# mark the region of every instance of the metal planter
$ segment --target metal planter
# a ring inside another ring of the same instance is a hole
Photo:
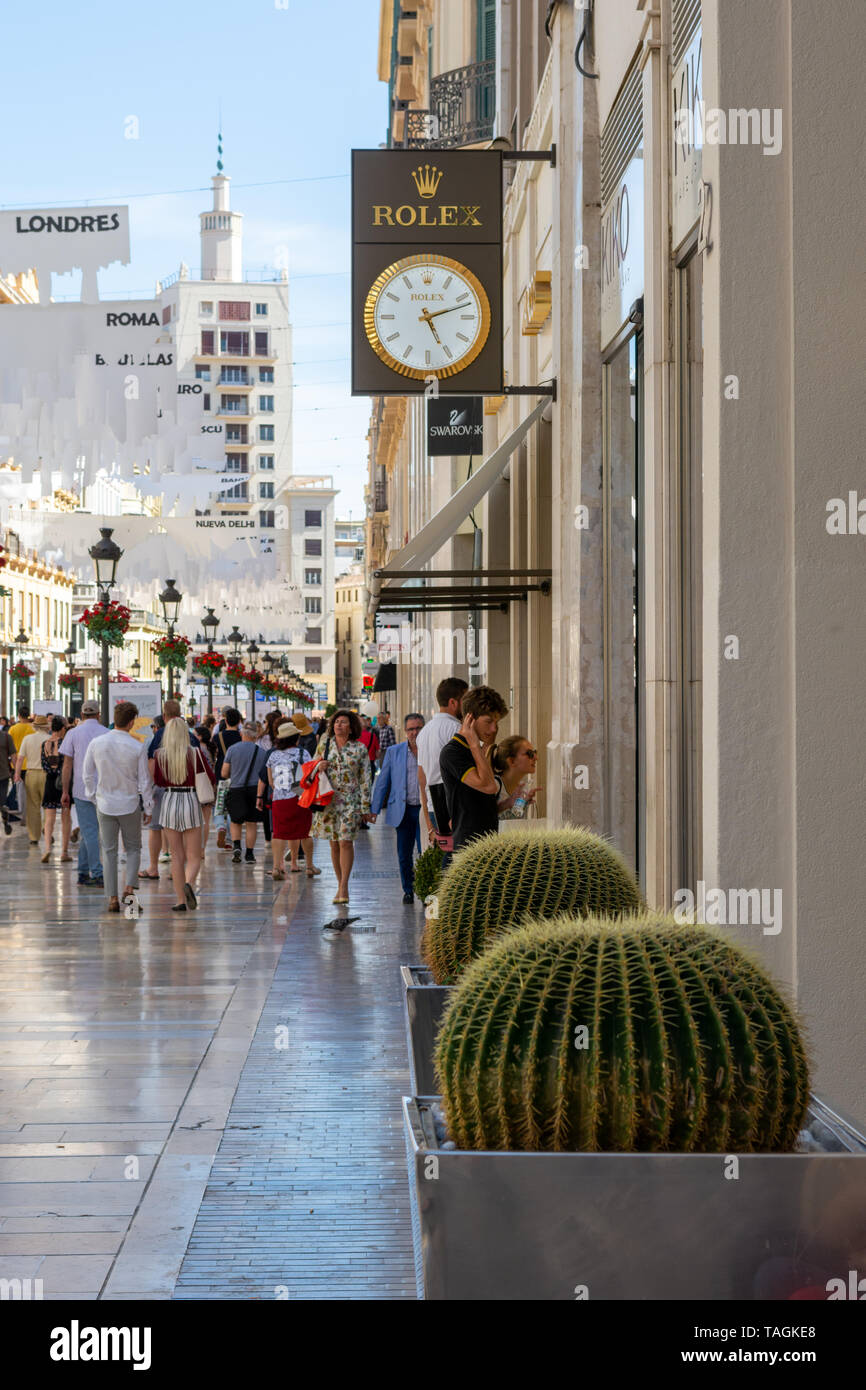
[[[400,966],[405,1010],[411,1084],[414,1096],[432,1096],[437,1090],[433,1072],[433,1051],[436,1032],[452,987],[436,985],[428,967],[417,965]]]
[[[845,1121],[814,1099],[808,1122],[824,1127],[821,1139],[837,1151],[782,1155],[726,1155],[474,1152],[439,1148],[428,1098],[405,1097],[404,1106],[419,1297],[434,1300],[762,1300],[785,1299],[808,1287],[824,1298],[828,1279],[848,1280],[866,1240],[866,1141]]]

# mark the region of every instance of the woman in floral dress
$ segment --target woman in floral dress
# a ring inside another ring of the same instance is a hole
[[[318,744],[316,756],[325,760],[324,767],[335,793],[326,809],[313,813],[312,837],[329,840],[333,867],[339,884],[334,903],[349,903],[348,884],[354,860],[354,841],[362,823],[372,821],[371,810],[372,771],[367,748],[360,742],[361,724],[357,713],[339,709],[332,717]]]

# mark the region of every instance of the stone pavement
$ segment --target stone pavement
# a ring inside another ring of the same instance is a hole
[[[392,831],[379,825],[359,838],[349,914],[360,918],[340,934],[321,930],[337,913],[327,845],[315,847],[322,877],[293,876],[273,885],[260,847],[257,867],[232,866],[211,840],[197,913],[173,914],[170,880],[140,886],[145,912],[136,922],[105,914],[100,890],[77,887],[75,865],[42,864],[21,830],[0,839],[0,1279],[41,1279],[44,1299],[134,1299],[415,1298],[400,1097],[408,1085],[398,965],[417,956],[423,909],[402,906]]]

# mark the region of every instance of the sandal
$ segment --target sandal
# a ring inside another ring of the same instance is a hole
[[[286,878],[285,872],[278,870],[274,870],[271,876],[274,881],[284,881]]]
[[[157,880],[161,877],[158,872],[153,873],[141,870],[139,872],[139,879],[152,880]]]
[[[337,896],[332,900],[334,904],[349,904],[349,898]]]
[[[306,876],[310,878],[321,875],[322,870],[314,866],[313,867],[306,869]]]

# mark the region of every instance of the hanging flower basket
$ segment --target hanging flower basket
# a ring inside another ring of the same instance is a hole
[[[64,689],[71,689],[77,686],[81,683],[82,677],[74,673],[64,672],[59,675],[58,680],[59,686]]]
[[[10,668],[10,676],[14,684],[19,685],[24,685],[28,684],[35,674],[24,662],[20,661]]]
[[[78,622],[85,627],[91,639],[99,643],[115,647],[123,647],[124,636],[130,625],[130,610],[116,601],[106,603],[101,602],[85,610]]]
[[[229,658],[226,663],[225,670],[226,680],[230,683],[244,683],[246,679],[246,669],[244,665],[241,661]]]
[[[176,635],[172,637],[165,636],[154,640],[151,645],[153,651],[161,668],[185,669],[191,646],[189,639],[182,635]]]
[[[193,657],[193,671],[200,676],[217,676],[222,670],[225,665],[225,657],[219,652],[204,652]]]

